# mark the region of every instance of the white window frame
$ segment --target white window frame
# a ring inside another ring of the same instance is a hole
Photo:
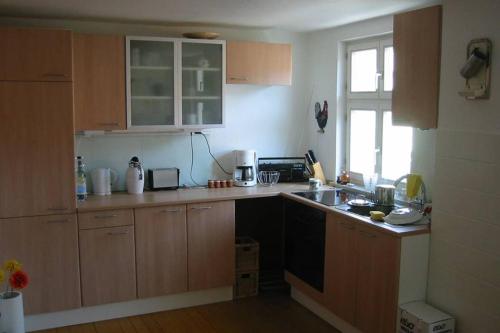
[[[376,112],[376,125],[375,152],[376,156],[375,161],[375,171],[381,178],[382,170],[382,164],[383,118],[383,113],[387,111],[392,111],[392,91],[384,91],[384,58],[385,48],[393,45],[392,35],[386,35],[361,41],[357,41],[347,44],[346,51],[347,66],[346,71],[346,128],[345,134],[346,160],[346,168],[350,171],[350,134],[351,110],[368,110]],[[377,48],[377,72],[378,76],[376,92],[351,92],[351,63],[352,53],[356,51],[364,50]],[[363,175],[359,173],[351,171],[351,178],[354,183],[363,184]],[[381,179],[378,181],[389,182],[394,181],[387,179]]]

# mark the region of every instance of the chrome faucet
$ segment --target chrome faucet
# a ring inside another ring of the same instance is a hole
[[[424,208],[424,206],[427,202],[427,196],[425,183],[424,183],[422,179],[421,188],[422,194],[422,198],[420,202],[419,203],[421,207],[422,211]],[[397,187],[402,181],[403,180],[408,178],[409,174],[406,174],[395,180],[393,184],[396,189]]]

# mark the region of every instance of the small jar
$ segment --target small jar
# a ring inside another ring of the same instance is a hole
[[[215,186],[213,187],[217,188],[220,188],[221,186],[220,180],[214,180],[214,184]]]
[[[208,180],[208,188],[213,188],[215,187],[215,183],[214,180]]]
[[[225,188],[226,186],[226,181],[224,180],[220,180],[220,186],[221,188]]]
[[[233,179],[229,179],[227,180],[226,181],[226,187],[233,187]]]

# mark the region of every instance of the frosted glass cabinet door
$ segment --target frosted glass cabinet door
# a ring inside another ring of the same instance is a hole
[[[175,126],[175,119],[174,83],[175,63],[174,61],[175,51],[174,41],[133,39],[133,37],[128,40],[128,68],[128,120],[129,126]]]
[[[223,78],[225,77],[223,70],[224,44],[220,43],[210,43],[188,42],[182,41],[182,126],[195,126],[204,125],[203,127],[217,126],[223,124]]]

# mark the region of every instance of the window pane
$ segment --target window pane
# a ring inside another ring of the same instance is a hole
[[[401,126],[392,126],[392,112],[387,111],[383,113],[383,131],[382,154],[382,178],[394,180],[405,174],[409,173],[411,168],[411,159],[413,135],[413,131],[411,127]]]
[[[369,50],[353,51],[351,54],[351,92],[377,92],[377,49],[367,49]]]
[[[373,174],[375,170],[376,155],[375,151],[376,129],[376,112],[371,110],[351,110],[350,145],[350,171],[366,174]]]
[[[393,79],[394,57],[394,51],[392,46],[390,47],[385,47],[384,50],[384,91],[392,91],[393,87]]]

